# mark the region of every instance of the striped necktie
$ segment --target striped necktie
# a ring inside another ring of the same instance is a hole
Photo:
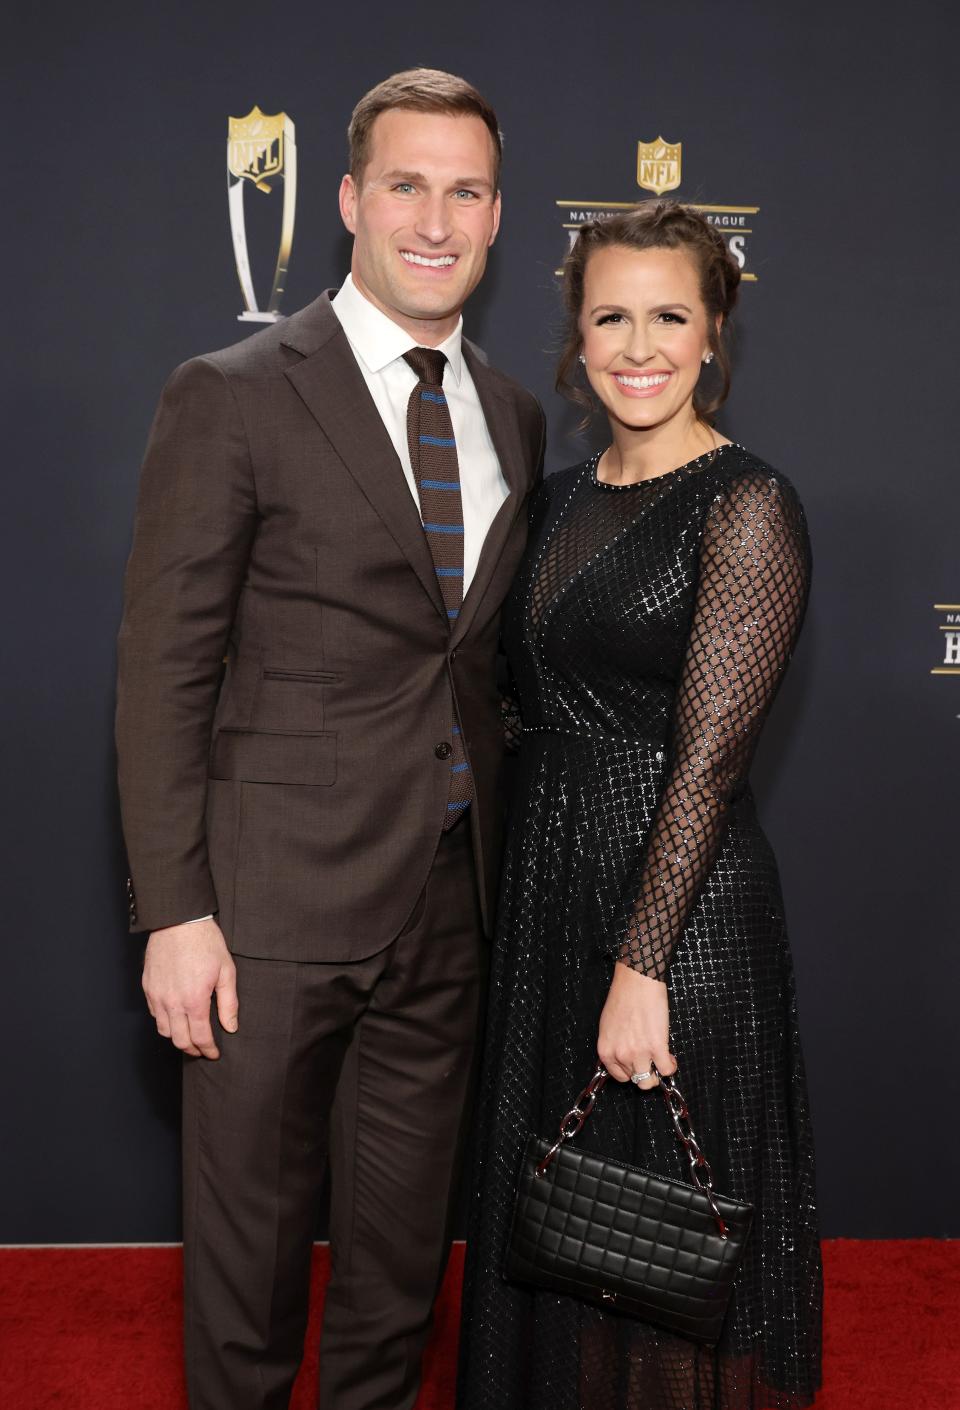
[[[433,558],[441,593],[451,631],[459,614],[463,595],[464,529],[459,466],[452,422],[442,385],[446,356],[438,350],[418,347],[403,355],[419,379],[408,401],[407,428],[411,464],[418,492],[423,526]],[[449,756],[439,753],[443,746],[437,745],[438,757],[450,757],[451,773],[445,830],[451,828],[473,800],[473,783],[458,723],[454,719]]]

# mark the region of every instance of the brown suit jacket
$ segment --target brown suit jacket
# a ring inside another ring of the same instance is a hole
[[[157,929],[216,910],[229,944],[236,953],[281,959],[340,961],[372,955],[399,933],[424,887],[446,815],[450,764],[436,748],[449,740],[451,683],[476,784],[471,824],[486,925],[492,920],[500,848],[502,737],[495,672],[499,611],[524,545],[526,499],[542,471],[545,418],[534,396],[486,363],[468,342],[464,352],[510,492],[489,531],[458,621],[451,634],[426,537],[395,452],[326,293],[303,311],[231,348],[181,365],[167,383],[152,430],[143,471],[119,645],[117,733],[121,803],[130,867],[131,929]]]

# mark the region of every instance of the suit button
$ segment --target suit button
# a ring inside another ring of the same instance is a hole
[[[448,759],[452,753],[452,747],[447,741],[442,741],[435,746],[434,752],[436,757],[441,760]]]

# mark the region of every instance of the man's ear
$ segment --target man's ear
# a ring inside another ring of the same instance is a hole
[[[357,191],[352,177],[349,173],[343,176],[339,191],[339,208],[344,225],[351,234],[356,234],[356,221],[355,217],[357,200]]]

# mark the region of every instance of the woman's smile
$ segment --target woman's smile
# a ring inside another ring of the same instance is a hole
[[[617,371],[611,374],[613,379],[624,395],[632,397],[649,397],[658,395],[671,379],[672,373],[667,371],[661,371],[641,373]]]

